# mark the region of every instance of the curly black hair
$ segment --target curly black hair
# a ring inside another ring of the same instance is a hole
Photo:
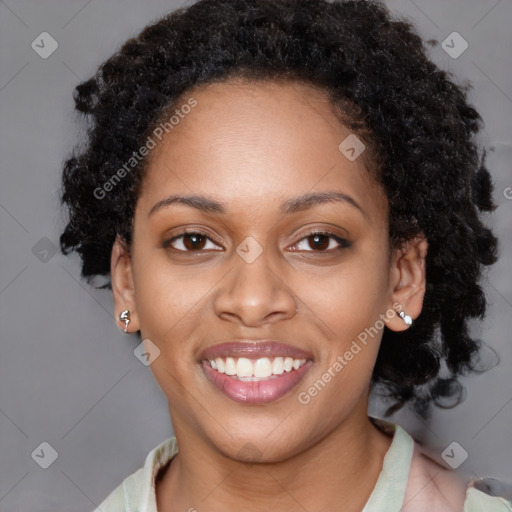
[[[426,236],[429,246],[426,261],[427,281],[422,313],[408,330],[398,333],[385,328],[372,379],[372,388],[384,388],[382,395],[394,402],[385,413],[387,417],[408,403],[424,418],[429,416],[431,402],[442,408],[459,404],[464,390],[457,377],[475,369],[483,341],[470,337],[468,319],[485,317],[486,297],[479,283],[483,268],[497,261],[497,237],[483,224],[482,213],[494,210],[492,179],[485,165],[485,152],[475,139],[483,124],[479,113],[467,102],[471,84],[457,85],[449,72],[440,69],[427,57],[427,47],[410,21],[391,14],[382,3],[364,0],[201,0],[179,9],[145,27],[99,67],[94,76],[78,85],[73,93],[77,109],[88,121],[87,144],[73,151],[63,168],[61,201],[69,209],[69,221],[60,237],[61,252],[78,251],[82,260],[82,276],[90,283],[94,276],[109,276],[112,245],[118,233],[130,248],[134,210],[147,158],[143,158],[104,198],[94,192],[120,169],[143,143],[147,135],[193,86],[236,78],[273,81],[284,79],[306,82],[328,93],[343,122],[368,145],[365,162],[388,196],[390,246],[397,247],[418,235]],[[112,288],[110,281],[98,288]],[[442,377],[441,362],[448,373]]]

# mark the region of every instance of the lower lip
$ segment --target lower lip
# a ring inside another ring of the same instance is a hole
[[[259,404],[263,404],[273,402],[285,395],[293,389],[312,365],[312,361],[308,359],[299,369],[290,371],[266,380],[252,381],[242,381],[217,371],[212,368],[208,362],[202,361],[202,368],[208,379],[221,391],[232,400],[242,403]]]

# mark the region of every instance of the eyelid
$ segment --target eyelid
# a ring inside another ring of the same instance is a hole
[[[316,235],[322,235],[335,240],[338,244],[338,248],[323,250],[294,250],[291,252],[308,252],[320,254],[324,253],[328,254],[335,251],[348,248],[352,245],[352,242],[326,229],[316,228],[318,229],[313,228],[301,236],[291,247],[298,244],[309,237]],[[223,246],[209,234],[198,228],[188,228],[166,240],[162,244],[162,248],[167,249],[176,240],[181,238],[189,234],[196,234],[205,238],[218,246]],[[211,252],[212,249],[184,250],[172,248],[176,251],[182,253]],[[216,252],[221,252],[217,250],[213,250]]]
[[[319,228],[314,228],[300,237],[293,245],[296,245],[301,242],[305,239],[311,236],[316,235],[323,235],[327,237],[335,240],[339,245],[337,248],[328,250],[318,251],[313,250],[307,251],[294,251],[297,252],[309,252],[321,254],[324,253],[329,253],[338,250],[348,248],[352,245],[352,242],[330,231]]]
[[[207,239],[220,247],[221,244],[217,241],[209,234],[202,230],[197,228],[189,228],[165,240],[162,244],[163,249],[168,249],[172,242],[188,234],[196,234],[201,236]],[[206,249],[199,249],[196,251],[185,251],[178,249],[174,249],[178,252],[186,253],[187,252],[191,253],[204,251]]]

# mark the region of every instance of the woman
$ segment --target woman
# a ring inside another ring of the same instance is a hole
[[[103,511],[333,510],[379,512],[512,510],[506,499],[488,495],[433,460],[399,425],[368,416],[369,391],[378,390],[392,402],[386,416],[408,403],[425,418],[432,403],[461,398],[457,376],[474,368],[480,344],[468,334],[467,320],[485,315],[485,295],[478,283],[483,265],[495,263],[497,239],[479,217],[493,208],[491,180],[475,138],[480,128],[480,116],[467,102],[466,93],[428,59],[421,40],[406,21],[396,21],[381,4],[366,1],[280,0],[201,0],[150,25],[101,66],[94,77],[76,87],[76,105],[91,121],[88,144],[65,162],[62,199],[71,216],[60,241],[63,252],[78,251],[83,259],[82,277],[109,276],[119,327],[143,339],[141,353],[168,399],[175,435],[152,450],[143,467],[123,481],[99,507]]]

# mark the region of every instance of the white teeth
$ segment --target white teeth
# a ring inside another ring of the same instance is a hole
[[[236,375],[240,377],[249,377],[253,375],[253,363],[247,358],[239,358],[236,365]]]
[[[227,359],[226,357],[225,370],[225,374],[230,375],[236,375],[237,371],[236,368],[236,364],[234,359],[230,357],[228,357]]]
[[[215,363],[217,367],[217,371],[221,372],[219,373],[224,373],[225,371],[225,364],[223,359],[221,358],[216,358],[215,361]]]
[[[209,360],[209,364],[213,369],[230,376],[236,377],[242,380],[250,380],[251,377],[257,378],[270,378],[274,376],[282,375],[285,372],[290,372],[293,370],[298,370],[306,361],[306,359],[295,359],[291,357],[279,357],[271,358],[265,357],[254,360],[242,357],[238,358],[229,357],[225,358],[218,357],[213,360]]]
[[[262,358],[256,360],[254,364],[254,377],[270,377],[272,374],[272,364],[269,358]]]
[[[272,369],[272,373],[276,375],[281,375],[284,371],[284,361],[283,357],[276,357],[273,362]]]

